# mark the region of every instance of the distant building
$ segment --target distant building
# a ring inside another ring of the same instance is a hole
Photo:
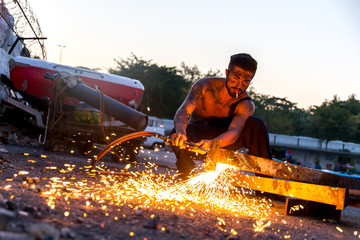
[[[292,136],[270,133],[269,136],[270,143],[274,157],[283,160],[289,160],[289,162],[300,164],[305,167],[326,169],[340,171],[349,171],[353,169],[360,169],[360,144],[338,141],[330,141],[326,144],[327,141],[309,137],[297,136]]]

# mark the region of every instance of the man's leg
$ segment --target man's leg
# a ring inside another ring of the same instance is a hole
[[[241,135],[237,141],[233,144],[226,148],[232,150],[237,150],[241,148],[246,148],[249,150],[249,154],[256,156],[270,159],[272,158],[271,154],[271,150],[269,142],[269,137],[267,128],[265,122],[260,118],[251,116],[246,120],[245,126]]]
[[[193,171],[195,169],[196,165],[193,160],[193,153],[189,151],[186,149],[179,149],[179,147],[177,146],[173,146],[173,151],[177,159],[176,164],[177,168],[179,172],[179,177],[183,179],[184,179],[188,178],[192,170]]]
[[[183,179],[187,179],[190,175],[192,171],[196,168],[196,163],[195,165],[194,160],[198,158],[196,158],[196,153],[192,152],[187,149],[181,149],[177,146],[172,146],[172,148],[177,160],[176,163],[177,168],[179,173],[179,177]],[[203,127],[199,125],[197,125],[189,124],[186,130],[187,131],[187,135],[188,141],[195,142],[200,141],[196,138],[201,136],[198,135],[201,135],[198,129]],[[176,129],[173,129],[170,134],[170,135],[174,133]]]
[[[194,160],[205,159],[207,155],[197,154],[186,149],[180,149],[176,146],[173,146],[173,152],[175,153],[177,160],[176,165],[179,172],[180,178],[188,178],[190,174],[196,167]],[[227,130],[227,126],[212,126],[199,124],[189,123],[187,130],[187,135],[188,141],[194,142],[198,142],[203,139],[212,139],[216,137]],[[175,131],[173,130],[170,134],[171,134]]]
[[[246,148],[250,151],[248,154],[256,156],[270,159],[272,158],[270,145],[269,142],[269,138],[268,131],[267,127],[265,123],[261,118],[252,116],[247,120],[243,131],[241,135],[238,140],[234,144],[229,147],[233,148],[230,150],[236,150],[242,148]],[[279,199],[279,195],[268,193],[263,193],[260,191],[255,191],[256,196],[272,198],[273,199]],[[255,176],[268,178],[272,178],[272,177],[259,173],[255,173]]]

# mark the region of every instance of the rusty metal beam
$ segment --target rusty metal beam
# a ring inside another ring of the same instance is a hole
[[[303,199],[307,200],[336,206],[336,210],[343,210],[345,206],[346,188],[338,188],[320,185],[277,179],[262,177],[253,176],[238,174],[233,184],[233,185],[246,188],[285,196],[295,198]]]
[[[322,185],[352,189],[360,189],[360,177],[356,176],[347,176],[325,172],[296,165],[290,164],[275,160],[263,158],[241,153],[231,151],[224,149],[219,149],[211,154],[211,161],[217,163],[221,162],[233,165],[240,169],[270,176],[286,179]]]
[[[348,202],[347,203],[348,206],[351,206],[360,208],[360,190],[356,190],[350,189],[349,192],[350,197]]]
[[[206,158],[205,171],[214,171],[216,167],[216,161],[217,157],[216,155],[221,148],[220,148],[222,141],[221,139],[215,139],[217,140],[212,140],[210,145],[210,149],[207,154]]]

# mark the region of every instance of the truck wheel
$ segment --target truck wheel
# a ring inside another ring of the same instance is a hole
[[[80,153],[84,155],[85,155],[91,152],[93,148],[93,144],[90,142],[81,142],[77,144],[77,149],[78,147],[79,153]]]
[[[130,147],[126,147],[125,150],[125,159],[129,161],[136,161],[136,156],[138,153],[135,149]]]
[[[45,142],[45,143],[44,147],[46,151],[52,152],[57,150],[56,147],[56,140],[51,138],[48,138]]]

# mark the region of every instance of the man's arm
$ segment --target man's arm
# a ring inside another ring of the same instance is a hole
[[[190,116],[198,104],[199,100],[203,97],[204,91],[204,81],[201,79],[194,83],[190,91],[185,99],[183,103],[177,111],[174,118],[175,133],[172,136],[172,143],[176,146],[182,146],[183,142],[187,140],[186,133],[186,129],[188,124],[188,120]]]
[[[245,100],[247,101],[240,102],[237,106],[235,111],[235,115],[228,128],[228,130],[212,140],[219,139],[223,139],[220,147],[225,147],[234,143],[240,136],[244,128],[246,120],[253,114],[255,110],[255,106],[253,102],[251,101]],[[201,147],[205,149],[209,149],[211,141],[211,140],[202,140],[197,144]]]
[[[221,147],[225,147],[234,143],[240,136],[244,128],[246,120],[253,114],[255,110],[255,106],[253,102],[251,101],[245,100],[247,101],[240,102],[237,106],[235,111],[235,115],[229,126],[228,131],[225,132],[217,137],[216,139],[221,138],[222,142]]]

